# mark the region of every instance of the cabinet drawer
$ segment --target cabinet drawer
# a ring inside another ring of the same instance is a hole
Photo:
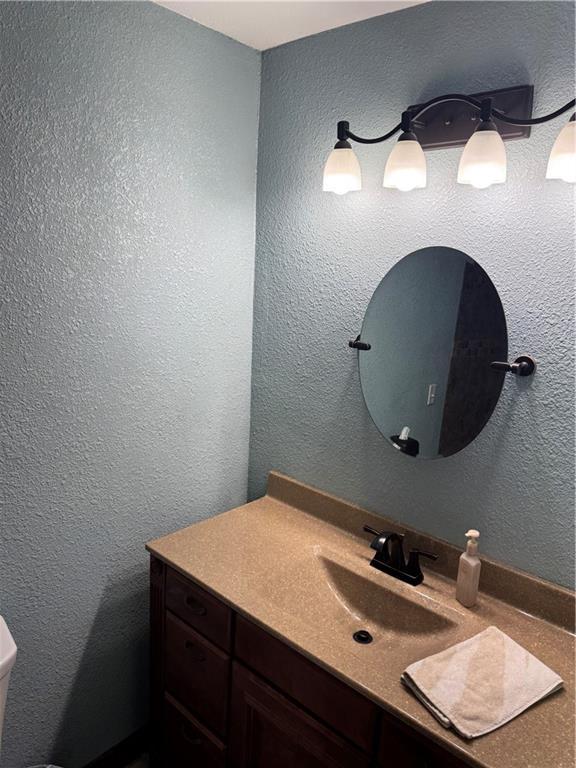
[[[367,699],[274,637],[242,617],[237,616],[235,648],[235,655],[249,667],[257,672],[319,719],[366,751],[372,751],[375,737],[379,714],[378,707]]]
[[[230,768],[369,768],[371,764],[370,756],[355,747],[288,700],[242,666],[233,663],[232,706],[230,737]]]
[[[165,678],[166,690],[171,694],[188,710],[219,737],[223,737],[226,729],[227,697],[230,663],[229,657],[219,649],[189,627],[177,617],[167,611],[165,629]]]
[[[166,695],[164,706],[163,741],[163,761],[167,768],[225,768],[226,750],[223,744],[205,729],[170,696]]]
[[[171,611],[196,630],[225,650],[230,651],[231,639],[232,613],[230,609],[206,591],[172,569],[168,569],[166,576],[166,591],[165,600],[167,609]]]

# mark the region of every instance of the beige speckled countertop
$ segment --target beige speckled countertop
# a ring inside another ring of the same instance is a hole
[[[149,551],[198,582],[237,611],[244,614],[413,727],[475,766],[486,768],[575,768],[574,696],[574,635],[565,628],[573,628],[574,599],[571,592],[485,559],[481,583],[493,594],[482,593],[474,610],[466,610],[454,598],[455,583],[445,574],[454,572],[458,551],[452,546],[413,531],[272,472],[266,497],[148,543]],[[473,635],[490,625],[496,625],[558,673],[565,682],[565,688],[487,736],[469,742],[444,729],[400,683],[400,676],[407,665]],[[405,530],[407,546],[425,547],[441,555],[434,573],[426,568],[424,584],[414,588],[370,567],[370,537],[360,531],[363,522],[381,529]],[[351,640],[353,630],[368,627],[375,637],[371,645],[358,645]],[[494,597],[505,595],[509,603]]]

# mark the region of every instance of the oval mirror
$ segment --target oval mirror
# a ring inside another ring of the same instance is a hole
[[[361,341],[370,345],[370,349],[359,353],[361,387],[368,411],[377,427],[396,449],[410,456],[429,459],[449,456],[461,450],[476,438],[488,421],[498,401],[505,374],[490,367],[492,361],[507,360],[508,347],[505,316],[498,293],[485,271],[465,253],[446,247],[430,247],[413,252],[396,264],[386,275],[372,296],[362,326]]]

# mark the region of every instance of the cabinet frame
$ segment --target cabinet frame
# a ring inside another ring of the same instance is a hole
[[[301,738],[307,739],[304,752],[317,760],[314,765],[336,768],[390,768],[399,764],[404,768],[470,768],[471,763],[459,758],[417,732],[256,624],[233,610],[194,581],[171,568],[152,554],[150,565],[150,657],[151,721],[150,768],[185,768],[165,764],[165,705],[167,701],[207,739],[221,751],[224,768],[251,768],[256,755],[250,753],[254,748],[254,715],[260,709],[262,722],[268,721],[301,744]],[[194,609],[189,623],[179,614],[176,620],[205,641],[229,666],[226,688],[222,695],[226,702],[228,726],[224,733],[215,734],[194,708],[194,701],[188,701],[186,706],[166,690],[166,624],[169,607],[166,599],[168,585],[176,583],[188,589]],[[209,607],[202,615],[202,622],[196,621],[199,601]],[[301,683],[299,676],[309,675],[314,681],[312,686]],[[275,672],[275,665],[287,668]],[[349,715],[349,722],[344,722],[343,717]]]

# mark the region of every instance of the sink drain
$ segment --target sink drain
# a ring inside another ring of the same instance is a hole
[[[359,630],[354,633],[353,636],[354,641],[361,644],[368,644],[373,641],[373,637],[368,631],[364,630]]]

